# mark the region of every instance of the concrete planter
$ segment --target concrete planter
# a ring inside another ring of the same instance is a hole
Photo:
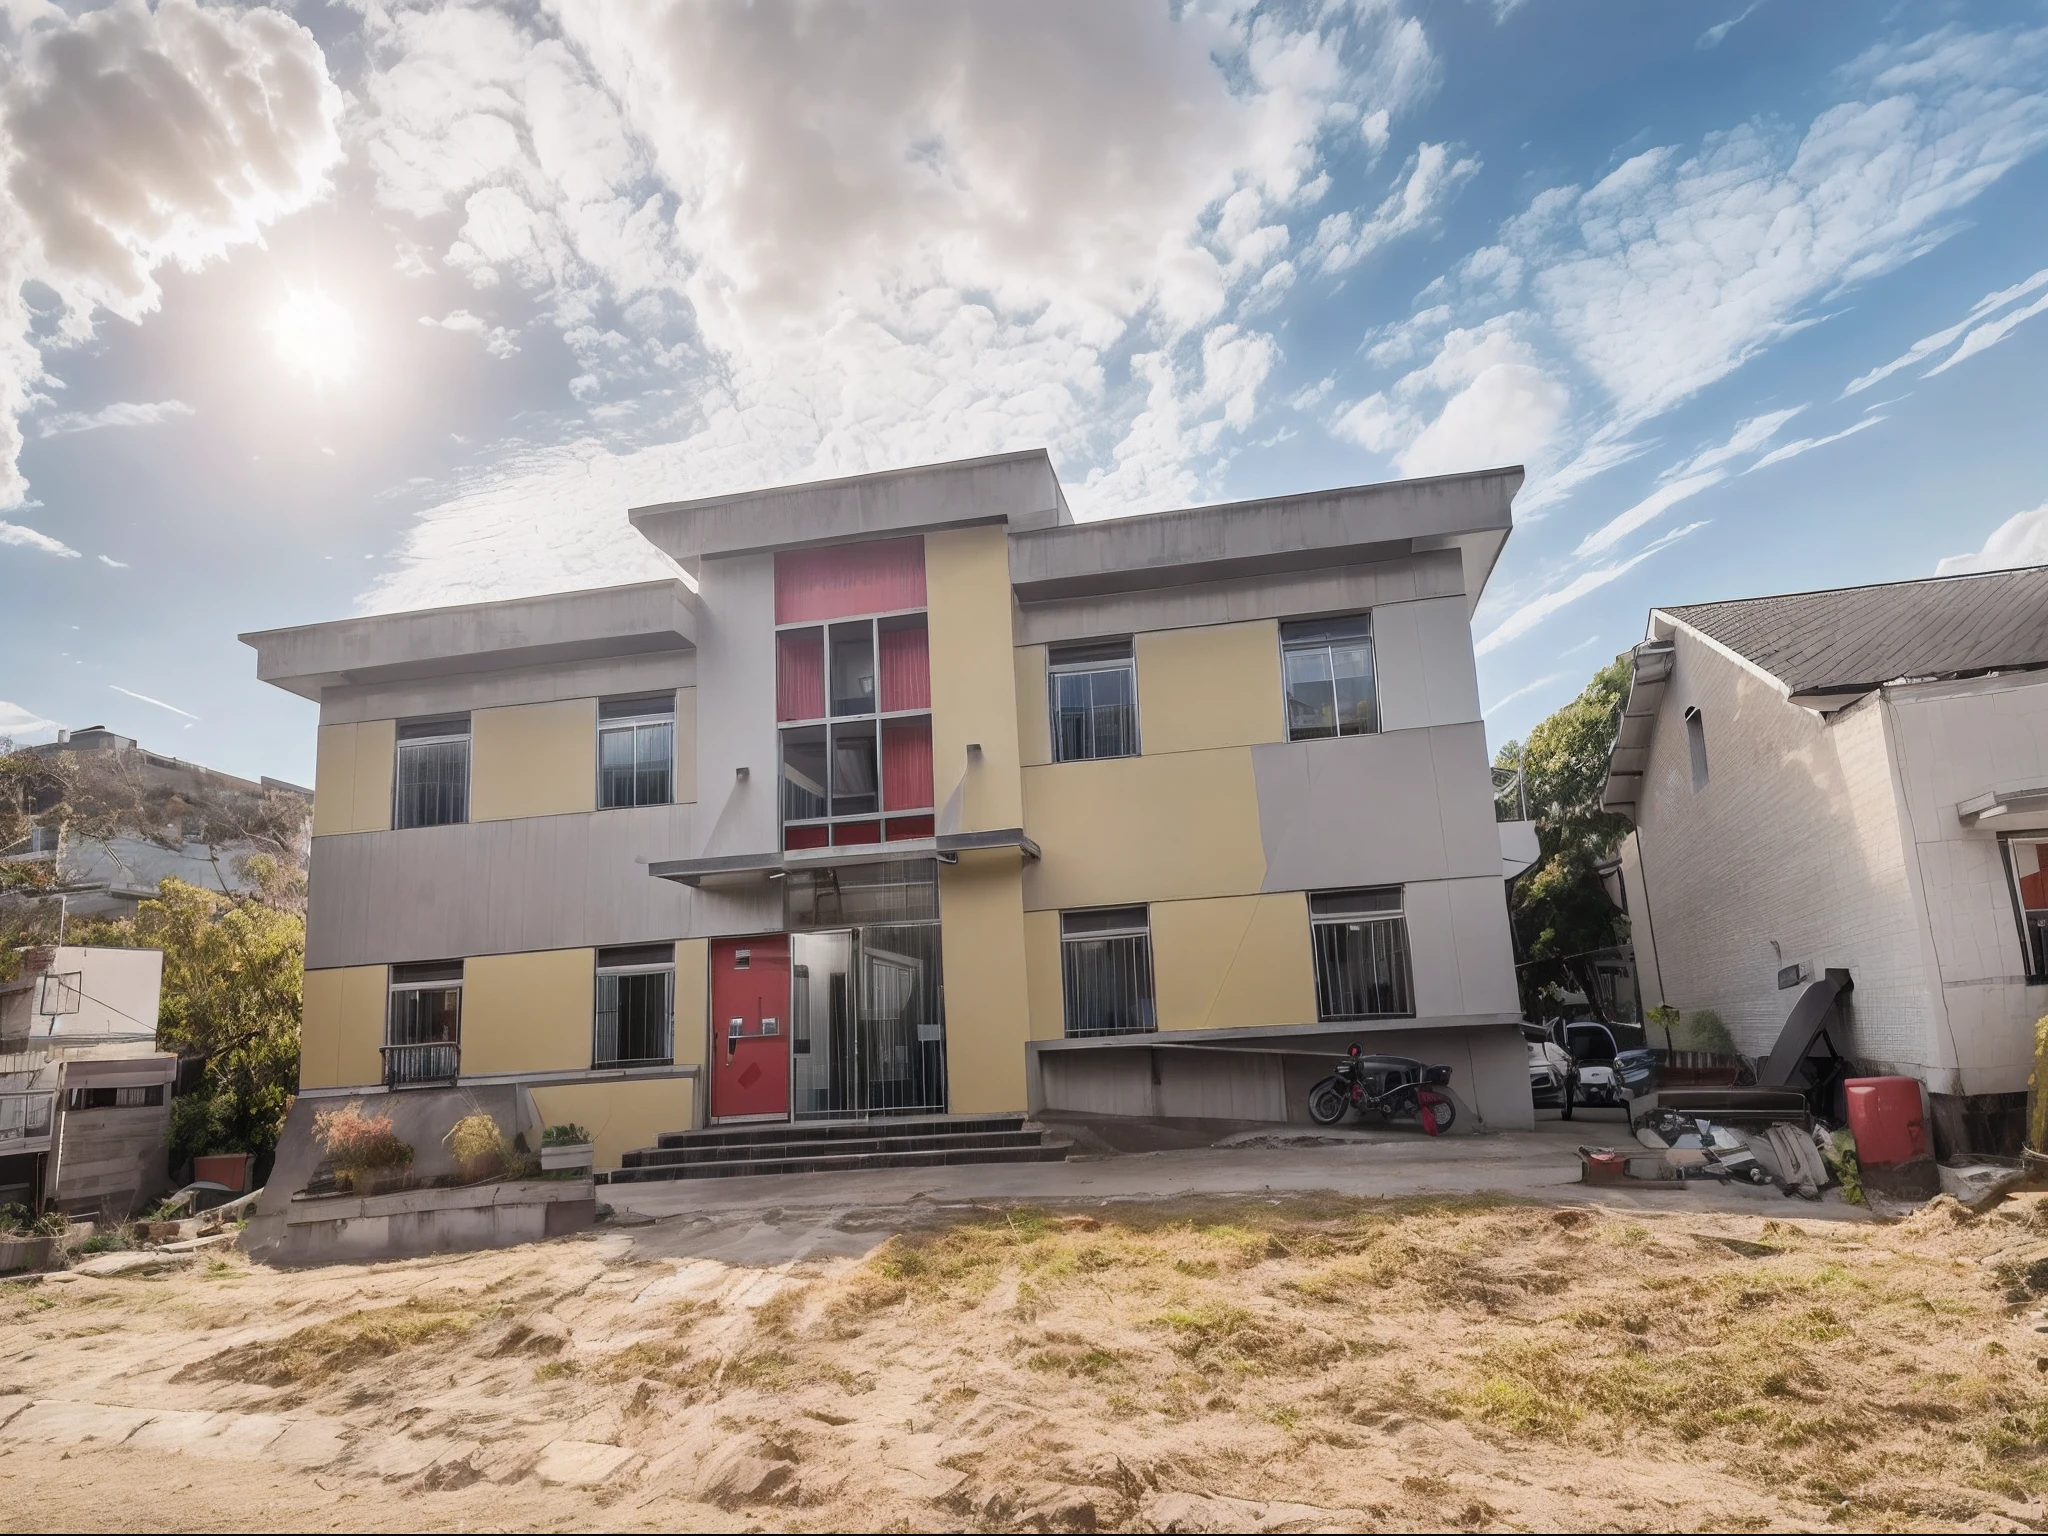
[[[271,1257],[282,1263],[374,1262],[395,1257],[496,1248],[570,1234],[594,1225],[596,1204],[592,1180],[511,1180],[461,1187],[433,1187],[370,1195],[294,1196],[284,1216],[284,1236]]]
[[[10,1273],[44,1268],[51,1262],[57,1240],[53,1237],[30,1237],[26,1238],[0,1238],[0,1273]]]
[[[544,1145],[540,1153],[541,1167],[544,1172],[556,1172],[590,1168],[593,1164],[594,1150],[591,1142],[557,1144],[550,1146]]]

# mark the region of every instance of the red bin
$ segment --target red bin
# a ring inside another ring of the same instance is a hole
[[[1855,1140],[1857,1160],[1860,1167],[1890,1167],[1930,1156],[1921,1087],[1918,1079],[1898,1076],[1847,1079],[1844,1085],[1848,1123]]]

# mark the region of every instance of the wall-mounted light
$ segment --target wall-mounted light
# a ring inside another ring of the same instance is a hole
[[[967,744],[965,750],[968,756],[972,758],[981,756],[983,751],[981,743],[975,742]]]
[[[750,775],[750,767],[742,765],[735,769],[735,776],[736,780],[744,780],[748,779]]]

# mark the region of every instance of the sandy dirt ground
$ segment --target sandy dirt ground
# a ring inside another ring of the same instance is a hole
[[[2041,1529],[2048,1525],[2048,1208],[2026,1195],[1979,1216],[1946,1201],[1895,1225],[1467,1197],[1384,1201],[1311,1196],[1046,1210],[970,1208],[753,1214],[737,1227],[688,1219],[486,1254],[288,1273],[212,1253],[160,1272],[0,1287],[0,1525],[21,1530],[606,1530]]]

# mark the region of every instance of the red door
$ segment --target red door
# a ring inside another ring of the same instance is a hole
[[[746,1116],[787,1116],[789,1108],[789,1039],[787,1028],[790,993],[790,944],[786,934],[713,941],[710,946],[713,1068],[710,1109],[713,1119]]]

